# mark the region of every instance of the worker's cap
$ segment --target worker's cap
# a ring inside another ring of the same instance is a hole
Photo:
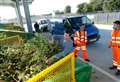
[[[85,28],[85,24],[80,24],[79,27],[81,28]]]
[[[117,20],[113,22],[114,24],[119,25],[120,25],[120,21],[118,20]]]
[[[82,23],[78,26],[83,26],[86,25]]]
[[[114,24],[113,29],[117,29],[120,28],[120,21],[118,20],[117,20],[113,22]]]
[[[117,24],[119,24],[120,26],[120,21],[118,20],[117,20],[112,23]]]

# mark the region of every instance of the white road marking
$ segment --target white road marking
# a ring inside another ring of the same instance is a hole
[[[120,79],[117,78],[109,73],[105,71],[99,67],[89,62],[90,65],[95,69],[107,76],[112,79],[116,82],[120,82]],[[84,61],[82,58],[78,57],[77,56],[78,59]]]

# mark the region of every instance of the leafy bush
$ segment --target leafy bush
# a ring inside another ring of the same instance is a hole
[[[60,51],[61,51],[61,47],[59,45],[58,47],[58,42],[54,41],[54,43],[49,43],[49,40],[47,36],[46,38],[46,35],[40,33],[36,33],[34,38],[27,42],[34,45],[35,45],[35,47],[39,49],[39,54],[43,55],[42,54],[46,55],[47,58],[48,56],[48,58],[54,55]]]
[[[4,33],[0,33],[0,39],[3,39],[9,37]]]
[[[43,35],[41,34],[37,34],[34,38],[28,41],[27,42],[20,45],[6,46],[1,46],[0,49],[0,79],[2,79],[2,80],[10,82],[10,81],[15,82],[23,82],[32,76],[41,71],[48,66],[49,66],[47,62],[46,62],[48,58],[52,56],[56,53],[60,51],[60,49],[57,43],[55,41],[54,44],[50,44],[47,38],[43,37]],[[54,62],[57,60],[53,61]]]

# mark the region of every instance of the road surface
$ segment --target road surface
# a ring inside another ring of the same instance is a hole
[[[120,82],[120,76],[116,76],[115,74],[115,70],[109,70],[109,67],[112,66],[112,52],[110,48],[108,48],[108,41],[111,37],[111,31],[112,27],[111,26],[97,25],[99,27],[100,31],[100,33],[101,37],[99,41],[94,43],[90,44],[87,45],[87,48],[91,62],[90,60],[90,65],[91,63],[94,69],[93,70],[91,81],[92,82]]]

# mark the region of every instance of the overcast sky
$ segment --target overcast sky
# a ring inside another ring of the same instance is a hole
[[[72,11],[73,13],[76,12],[77,8],[77,5],[84,2],[89,2],[89,0],[36,0],[29,6],[30,10],[30,14],[33,15],[37,15],[51,13],[56,10],[62,10],[60,11],[64,10],[64,9],[66,5],[70,5],[72,7]],[[15,10],[14,8],[10,7],[1,7],[0,5],[0,17],[10,19],[11,18],[15,18],[16,17]],[[21,12],[24,17],[24,12],[23,14],[24,10],[23,12],[23,7],[21,7]]]

